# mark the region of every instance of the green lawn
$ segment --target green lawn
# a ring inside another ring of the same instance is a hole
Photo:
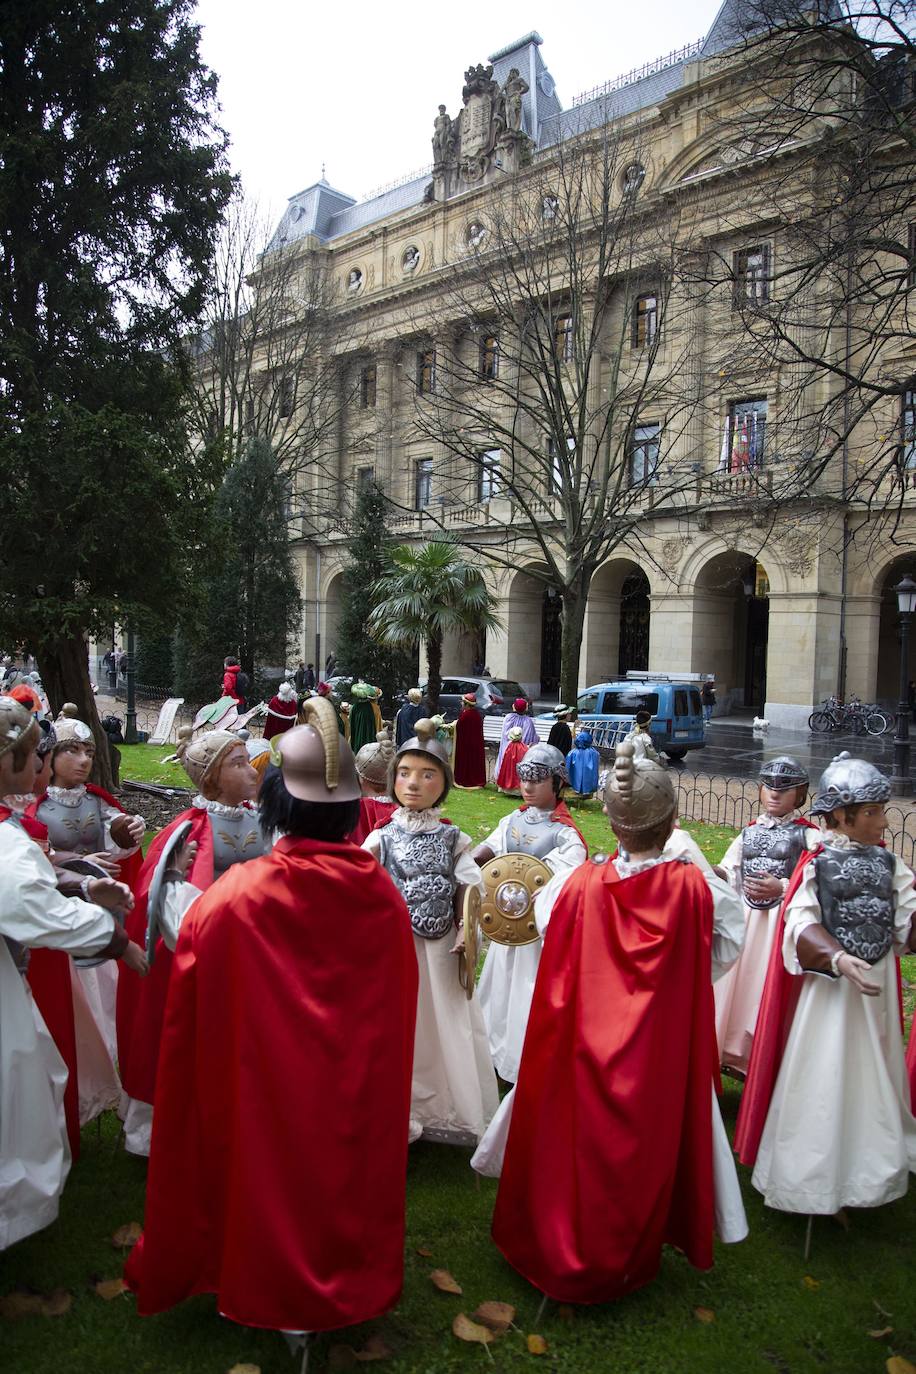
[[[380,1366],[397,1374],[441,1374],[454,1370],[537,1370],[656,1374],[881,1374],[893,1353],[916,1361],[916,1298],[913,1257],[916,1226],[916,1187],[907,1198],[879,1210],[851,1214],[848,1232],[829,1219],[815,1222],[811,1258],[803,1261],[804,1219],[766,1211],[741,1171],[752,1235],[740,1246],[717,1248],[715,1269],[700,1274],[674,1253],[666,1253],[657,1282],[617,1304],[588,1309],[549,1305],[537,1320],[540,1297],[504,1262],[488,1237],[496,1182],[476,1181],[468,1167],[468,1152],[420,1143],[410,1149],[405,1290],[397,1310],[382,1320],[341,1335],[320,1337],[311,1359],[313,1372],[358,1366],[349,1349],[362,1350],[371,1334],[380,1334],[392,1355]],[[0,1295],[22,1287],[44,1292],[63,1287],[73,1294],[73,1305],[63,1317],[0,1321],[0,1368],[4,1374],[224,1374],[238,1364],[256,1365],[265,1374],[298,1374],[298,1367],[277,1335],[239,1328],[218,1317],[212,1298],[199,1298],[155,1319],[137,1319],[130,1295],[106,1302],[92,1290],[94,1281],[118,1275],[122,1257],[108,1238],[123,1223],[142,1219],[145,1165],[116,1149],[117,1123],[112,1115],[83,1133],[84,1151],[64,1194],[61,1218],[54,1226],[0,1255]],[[450,1331],[453,1317],[494,1298],[517,1307],[516,1328],[486,1351],[457,1341]],[[454,792],[445,810],[476,839],[482,837],[514,803],[493,793]],[[575,814],[592,847],[609,848],[612,842],[597,806],[588,803]],[[712,859],[720,857],[731,832],[693,825],[689,827]],[[436,1267],[448,1269],[465,1290],[462,1296],[449,1296],[434,1289],[428,1273]],[[740,1089],[726,1081],[722,1106],[730,1129],[734,1122]],[[524,1338],[534,1332],[547,1338],[547,1354],[531,1355]],[[125,776],[141,776],[133,765],[134,750],[125,749]],[[659,1067],[658,1092],[666,1091],[663,1067]]]

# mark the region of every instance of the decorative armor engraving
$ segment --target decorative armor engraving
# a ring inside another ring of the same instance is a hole
[[[50,845],[54,849],[82,854],[101,853],[106,847],[105,821],[103,816],[101,799],[93,793],[85,792],[76,805],[67,805],[48,796],[38,809],[38,819],[48,828]]]
[[[457,884],[454,877],[455,853],[460,832],[456,827],[442,824],[434,830],[412,833],[391,822],[380,830],[380,860],[402,893],[408,908],[414,932],[423,939],[441,939],[450,933],[454,925],[453,901]]]
[[[858,849],[832,847],[828,842],[823,851],[815,858],[817,891],[824,926],[848,953],[873,965],[890,951],[893,940],[893,880],[895,865],[892,855],[877,846],[868,846]]]
[[[746,879],[772,876],[782,879],[790,877],[805,847],[805,827],[794,824],[771,826],[756,824],[747,827],[743,830],[741,871],[744,899],[748,906],[757,909],[766,909],[775,904],[772,900],[753,899],[746,893]]]
[[[261,856],[267,851],[258,824],[257,812],[244,809],[239,817],[210,812],[209,817],[213,838],[214,881],[235,863],[242,862]]]
[[[525,811],[518,811],[512,815],[506,833],[506,852],[518,852],[543,858],[557,846],[566,827],[559,823],[550,819],[550,812],[530,808]]]

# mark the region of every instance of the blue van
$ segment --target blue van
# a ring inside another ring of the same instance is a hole
[[[579,724],[586,725],[592,734],[595,747],[609,752],[634,728],[634,715],[639,710],[648,710],[653,717],[650,732],[654,745],[673,759],[683,759],[688,750],[705,747],[705,731],[700,692],[703,676],[699,674],[677,676],[658,673],[630,672],[621,680],[614,680],[586,688],[577,697]]]

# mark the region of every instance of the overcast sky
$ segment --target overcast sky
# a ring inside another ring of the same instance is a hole
[[[323,163],[329,183],[360,199],[375,188],[430,164],[433,118],[441,101],[454,117],[460,107],[464,70],[534,29],[543,39],[541,54],[556,83],[562,105],[569,108],[575,95],[704,36],[719,9],[719,0],[512,0],[462,5],[359,0],[197,0],[204,61],[219,74],[223,124],[232,140],[231,158],[248,192],[279,216],[290,196],[319,180]]]

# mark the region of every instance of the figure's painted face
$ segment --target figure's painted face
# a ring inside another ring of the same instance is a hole
[[[445,788],[445,777],[438,765],[427,756],[419,754],[404,754],[397,763],[394,786],[396,800],[408,810],[419,811],[435,806]]]
[[[519,782],[522,799],[525,804],[540,809],[552,809],[555,803],[555,796],[552,778],[548,778],[537,781],[530,781],[519,778]]]
[[[95,746],[93,742],[74,741],[60,746],[54,751],[52,768],[54,785],[63,788],[70,788],[85,784],[90,777],[95,754]]]
[[[236,806],[255,798],[259,783],[259,775],[251,764],[244,742],[230,749],[221,762],[217,779],[218,791],[218,800],[225,805]]]
[[[839,808],[833,813],[837,823],[837,830],[851,839],[864,845],[876,845],[880,843],[887,828],[885,807],[883,803],[864,803],[859,805],[851,816],[846,808]]]
[[[786,789],[776,789],[763,784],[759,788],[760,803],[766,815],[776,818],[790,814],[796,807],[797,789],[793,787]]]

